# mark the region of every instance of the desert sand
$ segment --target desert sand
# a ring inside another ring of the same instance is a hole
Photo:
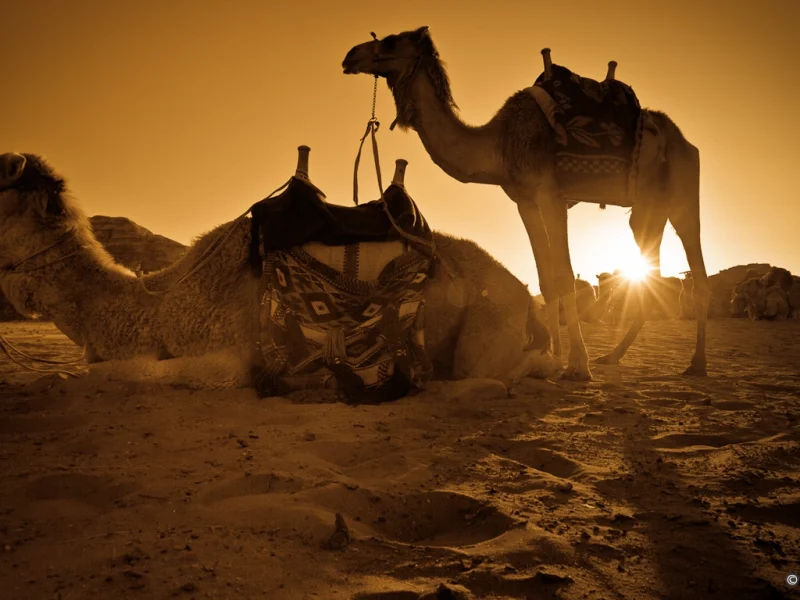
[[[0,366],[0,599],[162,598],[369,599],[457,598],[670,599],[695,598],[743,599],[798,597],[784,578],[800,568],[800,322],[757,322],[725,319],[709,323],[709,378],[681,378],[694,344],[694,321],[649,322],[620,367],[593,366],[594,381],[586,384],[525,379],[510,399],[497,381],[434,382],[425,393],[376,407],[313,402],[308,398],[257,398],[253,390],[201,391],[86,377],[77,380],[26,372],[4,358]],[[49,323],[0,323],[0,333],[25,352],[56,359],[78,358],[81,352]],[[607,352],[622,333],[620,328],[597,324],[583,326],[591,356]],[[337,512],[350,532],[333,535]]]

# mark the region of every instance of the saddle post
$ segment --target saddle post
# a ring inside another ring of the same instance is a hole
[[[395,161],[396,165],[394,175],[392,180],[392,184],[402,188],[404,188],[404,178],[405,172],[408,162],[404,159],[400,158]]]
[[[298,146],[298,160],[295,175],[296,178],[308,181],[309,179],[309,159],[310,147],[305,145]]]
[[[615,73],[618,62],[613,60],[608,62],[608,69],[606,77],[606,81],[615,80]]]
[[[547,80],[551,79],[552,75],[552,63],[550,54],[551,52],[550,48],[544,48],[540,51],[543,57],[544,67],[544,79]]]

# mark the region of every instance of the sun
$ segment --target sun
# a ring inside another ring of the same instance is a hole
[[[621,270],[625,278],[631,281],[638,282],[642,281],[648,277],[655,269],[647,262],[645,258],[638,254],[630,255],[630,258]]]

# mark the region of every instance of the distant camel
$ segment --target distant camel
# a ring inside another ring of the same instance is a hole
[[[516,204],[532,245],[541,291],[547,305],[548,323],[556,354],[560,354],[558,327],[559,298],[564,304],[570,343],[568,367],[563,377],[581,380],[591,379],[586,348],[581,334],[567,234],[567,203],[562,199],[555,179],[556,141],[551,125],[533,95],[524,89],[510,97],[492,120],[480,127],[467,126],[457,115],[448,77],[426,26],[355,46],[347,54],[342,64],[345,73],[364,73],[385,77],[396,102],[398,125],[415,130],[435,164],[460,182],[498,185]],[[639,249],[652,265],[660,268],[660,246],[667,219],[672,223],[682,241],[695,281],[694,299],[697,306],[697,341],[691,365],[683,374],[706,375],[706,317],[710,291],[701,249],[699,198],[699,152],[664,113],[654,111],[642,111],[658,128],[667,159],[641,165],[636,199],[629,222]],[[647,303],[617,348],[597,361],[604,364],[618,364],[644,324],[651,302]]]
[[[789,302],[792,309],[791,318],[796,319],[800,319],[800,277],[793,275],[792,278],[792,287],[789,296]]]
[[[794,278],[788,270],[777,267],[772,267],[761,277],[756,276],[748,278],[735,286],[730,305],[733,317],[746,316],[753,320],[783,320],[792,317],[795,310],[792,301],[795,296],[794,283]]]
[[[144,358],[148,360],[125,364],[143,378],[206,387],[249,385],[259,336],[258,279],[249,267],[250,219],[246,217],[221,226],[198,238],[188,252],[170,267],[140,277],[116,263],[95,238],[85,214],[67,194],[65,182],[41,157],[29,154],[0,154],[0,287],[20,314],[45,316],[78,346],[85,346],[89,363]],[[444,377],[459,379],[469,377],[493,378],[512,382],[541,368],[552,370],[556,358],[548,362],[542,350],[524,350],[532,331],[547,332],[535,322],[532,299],[525,286],[475,243],[436,233],[438,253],[460,276],[451,278],[443,275],[427,283],[425,337],[429,355]],[[218,249],[203,262],[197,261],[215,243]],[[178,281],[193,268],[198,269],[188,277]]]
[[[578,275],[575,280],[576,298],[579,319],[583,322],[592,323],[600,321],[606,314],[609,307],[609,303],[615,287],[614,276],[608,273],[602,273],[597,276],[599,284],[597,289]],[[559,318],[562,325],[566,324],[563,304],[560,308]]]
[[[681,282],[681,290],[679,294],[680,314],[682,319],[696,319],[696,309],[695,305],[691,300],[693,293],[695,282],[691,272],[687,272]]]

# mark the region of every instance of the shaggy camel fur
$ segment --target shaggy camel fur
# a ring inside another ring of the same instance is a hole
[[[357,45],[348,52],[342,64],[345,73],[364,73],[385,77],[396,101],[398,125],[415,130],[434,162],[458,181],[501,186],[517,207],[528,234],[537,267],[542,294],[547,304],[548,323],[557,356],[560,352],[558,329],[559,300],[564,303],[570,342],[569,363],[563,377],[583,380],[592,378],[580,327],[567,234],[567,205],[557,187],[555,177],[555,138],[547,119],[533,95],[524,89],[510,97],[492,120],[481,127],[468,126],[457,116],[448,78],[426,26],[421,28]],[[697,306],[697,341],[690,367],[684,373],[690,375],[706,375],[706,317],[709,294],[706,270],[701,250],[699,198],[699,152],[663,112],[644,111],[657,127],[663,139],[666,160],[642,165],[630,225],[641,252],[653,266],[660,269],[660,245],[667,220],[671,221],[683,243],[695,281],[694,299]],[[615,350],[597,362],[616,365],[641,330],[653,302],[642,302],[643,309]]]
[[[251,227],[248,217],[222,226],[199,238],[182,258],[166,269],[140,277],[116,264],[95,238],[85,215],[67,194],[64,181],[38,155],[0,154],[0,286],[17,310],[26,315],[39,314],[49,319],[77,345],[85,346],[90,364],[144,357],[138,363],[137,377],[215,387],[249,384],[259,330],[258,282],[247,263]],[[508,384],[528,374],[548,377],[558,369],[558,360],[541,350],[525,350],[530,338],[547,330],[532,320],[532,298],[523,284],[473,242],[436,234],[439,254],[460,276],[451,278],[442,273],[426,286],[426,346],[440,376],[456,378],[476,377],[500,379]],[[216,242],[218,249],[203,262],[197,261]],[[197,266],[196,270],[183,281],[178,280]],[[536,345],[549,348],[548,338]]]

